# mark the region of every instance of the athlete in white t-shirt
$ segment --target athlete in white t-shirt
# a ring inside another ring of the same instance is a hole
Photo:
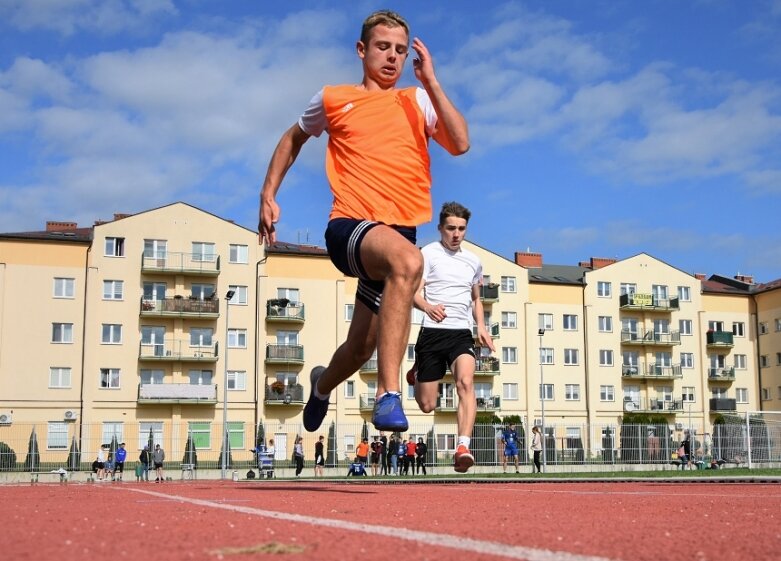
[[[458,203],[451,202],[443,204],[438,227],[441,236],[440,240],[427,245],[420,251],[425,259],[420,290],[414,296],[414,306],[425,313],[421,330],[416,345],[415,397],[423,413],[435,410],[439,393],[438,386],[449,366],[453,374],[459,399],[457,417],[459,438],[454,459],[454,471],[465,473],[475,462],[469,448],[476,412],[476,401],[473,382],[475,367],[475,343],[472,328],[473,323],[477,325],[477,337],[480,344],[494,351],[493,342],[484,324],[482,304],[478,293],[482,277],[482,269],[478,256],[461,248],[471,212]]]

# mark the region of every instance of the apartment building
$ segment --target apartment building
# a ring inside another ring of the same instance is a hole
[[[220,452],[223,406],[227,403],[229,441],[232,449],[251,447],[259,420],[276,439],[278,457],[288,457],[289,426],[300,423],[312,366],[326,363],[350,330],[356,282],[335,270],[323,248],[280,242],[264,250],[254,232],[182,202],[82,228],[73,223],[50,222],[43,232],[0,234],[0,429],[19,423],[38,423],[48,449],[63,449],[72,438],[105,443],[115,437],[141,447],[151,439],[164,443],[191,437],[199,451]],[[567,436],[577,436],[585,424],[616,425],[626,411],[663,414],[671,423],[711,423],[717,413],[779,409],[781,389],[781,283],[756,286],[747,278],[691,275],[644,253],[622,260],[594,258],[576,265],[546,265],[541,254],[517,252],[512,261],[466,241],[465,245],[482,259],[484,276],[480,297],[497,352],[480,348],[475,383],[479,414],[518,415],[527,422],[566,426]],[[377,363],[374,357],[332,394],[326,425],[357,426],[370,420],[377,384]],[[402,383],[411,429],[420,434],[435,426],[454,434],[458,399],[450,373],[441,384],[439,406],[430,415],[419,412],[410,387]],[[413,309],[410,339],[399,377],[412,365],[421,314]]]

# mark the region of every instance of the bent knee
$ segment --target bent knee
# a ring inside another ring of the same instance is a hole
[[[423,263],[422,253],[414,246],[409,251],[405,251],[396,255],[392,262],[391,275],[412,280],[418,280],[422,277]]]
[[[423,413],[429,413],[435,410],[436,406],[436,400],[417,399],[418,404],[420,409]]]

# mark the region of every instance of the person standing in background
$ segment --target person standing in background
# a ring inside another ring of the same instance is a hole
[[[320,435],[318,440],[315,445],[315,477],[323,477],[324,475],[325,458],[324,443],[324,436]]]

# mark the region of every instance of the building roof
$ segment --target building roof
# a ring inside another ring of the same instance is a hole
[[[556,265],[544,265],[542,267],[534,268],[528,268],[528,278],[530,283],[540,283],[570,285],[584,285],[584,273],[592,269],[580,266]]]
[[[328,256],[327,249],[318,246],[306,244],[297,244],[286,242],[277,241],[267,247],[265,252],[268,254],[293,255]]]
[[[86,228],[79,228],[56,230],[50,230],[12,233],[0,233],[0,239],[47,241],[78,243],[90,243],[92,239],[93,229],[91,226]]]

